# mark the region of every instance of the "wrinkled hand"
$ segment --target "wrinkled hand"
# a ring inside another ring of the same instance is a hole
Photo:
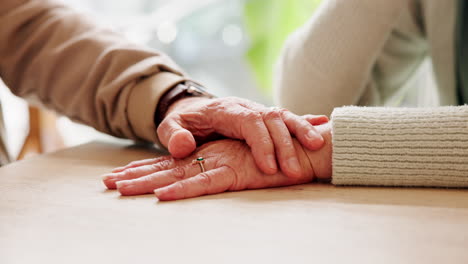
[[[284,109],[274,108],[268,108],[260,104],[240,98],[229,97],[216,99],[198,98],[187,98],[177,101],[170,107],[166,116],[157,129],[158,136],[162,144],[167,147],[170,153],[177,158],[184,158],[191,154],[196,148],[196,142],[203,143],[220,135],[231,138],[245,140],[251,151],[256,164],[264,173],[273,174],[278,172],[277,160],[283,173],[290,177],[297,178],[301,177],[301,167],[293,145],[292,133],[302,145],[311,150],[316,150],[321,148],[323,144],[323,139],[313,126],[328,122],[328,117],[308,115],[300,117]]]
[[[255,164],[253,157],[248,146],[244,142],[233,140],[222,140],[210,142],[202,146],[192,155],[184,159],[178,159],[168,156],[133,162],[126,166],[116,169],[111,173],[103,176],[103,181],[107,188],[112,189],[117,188],[122,195],[134,195],[150,193],[154,192],[159,200],[175,200],[228,191],[238,191],[242,190],[284,186],[306,183],[311,181],[315,178],[322,178],[329,179],[331,175],[331,143],[328,125],[320,126],[319,131],[324,132],[326,143],[324,148],[318,151],[310,151],[301,146],[297,140],[293,140],[293,145],[299,157],[300,176],[296,178],[286,177],[283,173],[279,172],[273,175],[268,175],[260,171]],[[191,163],[198,157],[203,157],[205,161],[204,166],[206,171],[202,173],[199,165]]]

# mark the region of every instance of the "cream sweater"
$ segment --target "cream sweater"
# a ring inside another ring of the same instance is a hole
[[[421,65],[429,57],[431,61],[439,105],[453,105],[456,101],[454,61],[454,36],[456,0],[326,0],[320,7],[312,19],[289,38],[279,61],[275,91],[277,104],[290,109],[299,114],[312,113],[330,113],[333,125],[333,183],[340,185],[428,186],[449,187],[468,187],[468,106],[426,107],[420,101],[408,100],[407,104],[420,108],[372,107],[341,107],[345,105],[374,106],[384,106],[396,96],[406,95],[414,89],[424,92],[427,87],[416,87],[418,83],[413,81]]]

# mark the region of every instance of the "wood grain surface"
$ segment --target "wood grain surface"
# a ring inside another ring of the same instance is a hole
[[[158,202],[153,195],[122,197],[115,191],[107,191],[98,177],[112,168],[133,160],[159,155],[152,150],[96,142],[59,152],[29,159],[0,168],[0,263],[200,263],[468,263],[468,190],[450,189],[336,187],[329,185],[304,185],[282,188],[226,193],[173,202]]]

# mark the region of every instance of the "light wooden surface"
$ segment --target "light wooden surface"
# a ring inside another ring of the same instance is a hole
[[[0,263],[228,263],[464,263],[468,263],[468,190],[367,188],[344,188],[325,185],[304,185],[285,188],[227,193],[173,202],[157,202],[153,196],[121,197],[114,191],[106,191],[100,180],[99,175],[129,161],[157,155],[144,150],[101,143],[94,143],[22,161],[0,169]]]

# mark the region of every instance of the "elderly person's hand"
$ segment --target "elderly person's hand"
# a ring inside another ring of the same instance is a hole
[[[230,191],[275,187],[306,183],[316,178],[331,179],[331,143],[330,126],[327,124],[317,127],[325,137],[325,145],[320,151],[310,151],[303,147],[297,140],[293,140],[293,145],[299,158],[300,176],[296,178],[286,177],[283,173],[279,172],[273,175],[266,175],[257,168],[248,146],[244,142],[233,140],[221,140],[208,143],[202,146],[190,157],[183,159],[178,159],[168,156],[134,162],[124,167],[116,169],[111,173],[103,176],[104,184],[110,189],[117,188],[122,195],[134,195],[150,193],[155,193],[159,200],[175,200]],[[201,156],[204,160],[196,160]]]
[[[284,109],[270,108],[248,100],[233,97],[212,99],[196,97],[182,99],[172,104],[168,110],[164,119],[158,127],[157,132],[161,143],[168,148],[169,152],[176,158],[184,158],[191,154],[196,148],[197,143],[203,143],[211,139],[216,139],[221,135],[229,138],[245,140],[251,151],[256,164],[261,171],[267,174],[274,174],[278,172],[277,160],[282,172],[289,177],[298,178],[303,175],[302,168],[293,144],[292,133],[301,144],[311,150],[316,150],[321,148],[323,144],[323,139],[313,126],[328,122],[328,118],[324,116],[317,116],[309,115],[300,117]],[[246,150],[245,146],[242,150]]]

